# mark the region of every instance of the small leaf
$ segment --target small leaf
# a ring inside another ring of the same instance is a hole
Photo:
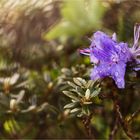
[[[79,77],[77,78],[73,78],[73,81],[79,86],[84,86],[86,83],[87,82],[83,79]]]
[[[36,106],[34,105],[29,106],[27,109],[21,111],[22,113],[26,113],[31,111],[35,111],[36,110]]]
[[[71,100],[73,103],[78,102],[72,99]]]
[[[64,106],[64,109],[68,108],[72,108],[76,106],[77,104],[78,106],[78,102],[72,102],[74,103],[70,103]]]
[[[10,84],[13,85],[16,83],[20,76],[17,72],[16,74],[13,75],[10,80]]]
[[[74,113],[82,111],[81,110],[81,108],[75,108],[71,110],[70,113]]]
[[[87,88],[92,88],[96,81],[90,80],[89,80],[86,85]]]
[[[14,119],[11,119],[4,122],[4,127],[5,131],[6,131],[11,134],[16,132],[16,131],[20,130],[20,128],[18,124]]]
[[[73,83],[69,81],[67,82],[68,84],[69,85],[74,88],[78,87]]]
[[[91,90],[87,89],[85,95],[86,100],[88,100],[90,97],[90,91]]]
[[[19,84],[14,87],[16,88],[20,88],[26,86],[29,82],[30,81],[25,81],[21,83],[19,83]]]
[[[79,91],[74,89],[70,89],[70,91],[72,91],[78,94],[80,97],[84,97],[84,96],[81,91],[80,93]]]
[[[89,106],[84,106],[82,109],[82,113],[88,115],[90,115],[90,111],[88,107]]]
[[[43,103],[39,108],[38,106],[37,112],[40,112],[44,110],[48,107],[49,104],[47,102]]]
[[[17,101],[15,99],[11,99],[10,102],[10,109],[13,110],[17,109]]]
[[[97,88],[95,89],[99,88],[100,84],[97,84],[95,88]]]
[[[83,102],[83,104],[87,105],[92,104],[92,102]]]
[[[79,101],[79,99],[75,96],[74,95],[72,92],[68,91],[63,91],[64,94],[70,98],[75,99],[73,100]]]
[[[5,121],[4,124],[4,130],[9,133],[11,133],[11,127],[9,121]]]
[[[73,80],[75,83],[76,84],[79,86],[82,86],[82,84],[77,78],[73,78]]]
[[[17,104],[23,99],[25,92],[24,90],[21,90],[18,96],[17,100]]]
[[[98,88],[98,89],[92,92],[91,97],[92,98],[98,96],[99,92],[100,94],[101,88]]]
[[[76,117],[81,117],[85,114],[82,113],[80,113],[76,115],[78,116]]]
[[[86,80],[79,77],[76,79],[78,80],[84,85],[87,83]]]

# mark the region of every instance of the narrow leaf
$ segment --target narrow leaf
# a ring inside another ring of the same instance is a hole
[[[73,78],[73,81],[79,86],[84,86],[86,83],[87,82],[83,79],[79,77],[77,78]]]
[[[20,76],[17,72],[16,74],[13,75],[10,80],[10,84],[13,85],[16,83]]]
[[[86,85],[87,88],[92,88],[96,81],[90,80],[89,80]]]
[[[72,91],[76,93],[81,97],[83,97],[85,96],[81,93],[83,92],[80,92],[74,89],[69,90]]]
[[[69,81],[67,82],[68,84],[69,85],[74,88],[78,87],[73,83]]]
[[[78,105],[78,102],[72,102],[74,103],[70,103],[64,106],[64,109],[69,108],[67,109],[71,108],[76,107],[74,106]]]
[[[79,99],[75,96],[74,95],[72,92],[68,91],[63,91],[64,94],[70,98],[75,99],[73,100],[79,101]]]
[[[91,90],[87,89],[85,94],[85,98],[88,100],[90,97],[90,91]]]
[[[98,89],[92,92],[91,97],[92,98],[98,96],[99,92],[100,94],[101,88],[98,88]]]
[[[75,108],[71,110],[70,113],[75,113],[81,111],[81,108]]]

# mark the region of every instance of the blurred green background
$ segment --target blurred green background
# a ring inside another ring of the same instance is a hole
[[[0,139],[12,138],[15,139],[24,139],[29,138],[33,139],[46,138],[88,138],[88,137],[80,118],[69,115],[68,111],[63,109],[64,105],[69,102],[69,99],[62,94],[62,90],[65,89],[66,80],[70,80],[74,77],[82,77],[89,79],[89,71],[92,67],[88,58],[79,55],[78,49],[88,47],[90,43],[89,39],[96,30],[102,30],[110,35],[116,32],[120,41],[126,41],[130,43],[130,47],[133,42],[133,30],[134,24],[140,22],[140,0],[0,0]],[[95,110],[93,120],[91,121],[92,129],[96,139],[108,139],[111,127],[114,120],[113,116],[112,107],[112,101],[108,101],[103,103],[103,108]],[[139,100],[140,96],[139,91],[139,84],[135,88],[129,87],[121,93],[120,100],[122,100],[122,109],[123,115],[127,117],[129,114],[134,112],[140,105]],[[140,136],[140,115],[132,122],[132,126],[134,133]],[[129,139],[120,127],[115,138],[118,139]],[[104,85],[104,91],[113,90],[108,86]],[[72,74],[65,73],[66,67]]]

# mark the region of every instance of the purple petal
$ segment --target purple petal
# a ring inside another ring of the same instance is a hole
[[[131,61],[132,57],[132,55],[128,47],[128,44],[123,42],[120,43],[115,46],[117,49],[117,53],[119,56],[120,60],[126,63],[129,61]]]
[[[112,38],[106,34],[100,31],[96,31],[98,32],[94,33],[94,42],[96,47],[100,49],[102,49],[108,51],[109,51],[109,53],[113,51],[115,51],[114,45],[115,46],[116,45],[116,41],[112,40]]]
[[[124,88],[125,87],[125,83],[124,79],[126,68],[126,64],[124,62],[120,62],[117,64],[113,64],[111,68],[111,76],[114,80],[116,84],[118,87],[119,88]]]
[[[80,50],[79,51],[80,53],[86,55],[90,55],[90,49],[88,48]]]
[[[97,80],[101,78],[104,78],[99,75],[99,72],[97,68],[98,67],[94,67],[92,70],[90,77],[91,77],[91,80]]]
[[[116,33],[113,33],[112,37],[112,41],[113,40],[117,42],[117,37]]]
[[[91,80],[96,80],[102,78],[103,78],[110,75],[110,65],[107,63],[101,63],[98,65],[93,67],[95,68],[92,69],[91,76]]]
[[[100,31],[96,31],[98,32],[94,33],[93,39],[91,45],[90,44],[91,55],[93,55],[98,59],[102,61],[107,62],[111,61],[111,57],[113,53],[114,55],[114,52],[117,52],[115,46],[117,44],[114,40],[110,39],[112,38],[110,37],[104,33]]]
[[[95,56],[91,54],[90,57],[90,61],[95,64],[98,64],[100,62]]]
[[[91,80],[97,80],[101,78],[104,78],[108,76],[114,79],[115,82],[118,88],[124,88],[125,86],[124,75],[125,77],[126,64],[122,62],[120,62],[117,64],[115,63],[111,65],[108,63],[101,63],[97,66],[94,66],[94,67],[91,73]]]

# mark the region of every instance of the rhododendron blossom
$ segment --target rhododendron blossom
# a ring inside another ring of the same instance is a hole
[[[140,59],[139,61],[138,56],[140,56],[140,47],[138,46],[138,42],[140,31],[140,26],[137,24],[134,28],[134,44],[132,48],[129,48],[127,43],[117,41],[117,38],[115,32],[111,37],[104,33],[100,31],[95,32],[91,41],[91,43],[90,47],[86,49],[80,50],[80,53],[85,55],[89,55],[90,57],[91,62],[95,64],[93,69],[92,70],[91,75],[91,79],[94,80],[101,79],[99,78],[109,77],[113,78],[118,88],[124,88],[125,86],[125,81],[124,79],[125,75],[126,67],[129,61],[129,64],[136,64],[134,65],[140,64]],[[134,70],[139,70],[140,68],[136,67],[134,67]]]

